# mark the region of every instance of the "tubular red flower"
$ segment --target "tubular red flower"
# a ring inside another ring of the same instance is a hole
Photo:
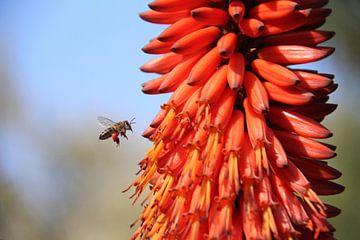
[[[207,0],[156,0],[148,5],[152,10],[141,13],[140,17],[149,22],[161,24],[171,24],[161,34],[143,47],[144,52],[152,54],[162,54],[141,67],[142,71],[162,74],[157,78],[142,84],[142,91],[148,94],[173,93],[167,103],[162,105],[161,109],[143,135],[154,143],[140,164],[139,176],[131,185],[135,190],[132,197],[137,200],[148,184],[151,191],[142,203],[145,208],[133,225],[139,224],[132,239],[264,239],[333,239],[334,229],[326,219],[340,214],[340,210],[321,201],[318,195],[329,195],[341,193],[345,188],[332,181],[340,177],[341,173],[327,164],[326,160],[336,156],[334,146],[316,140],[330,137],[333,133],[320,123],[325,117],[336,109],[336,104],[327,103],[329,94],[336,90],[337,86],[331,74],[319,73],[313,70],[296,69],[289,65],[314,62],[330,55],[335,49],[318,45],[333,37],[334,33],[316,29],[324,23],[331,10],[323,7],[329,0],[289,0],[285,1],[267,0],[241,1]]]

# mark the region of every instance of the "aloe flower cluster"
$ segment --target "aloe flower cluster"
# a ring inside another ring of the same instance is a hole
[[[317,61],[330,55],[334,50],[330,47],[318,46],[333,36],[334,32],[319,30],[332,10],[324,8],[328,0],[155,0],[149,4],[149,10],[140,14],[141,18],[149,22],[170,25],[142,48],[145,53],[160,54],[141,67],[141,71],[160,74],[157,78],[143,84],[143,92],[149,94],[173,93],[170,98],[163,106],[143,135],[154,143],[141,163],[137,179],[131,185],[135,191],[132,197],[135,202],[147,186],[151,186],[149,193],[142,203],[144,209],[133,225],[138,225],[132,239],[235,239],[260,240],[283,239],[334,239],[334,227],[326,220],[339,214],[340,210],[323,202],[318,196],[338,194],[345,188],[332,181],[342,174],[328,165],[326,160],[335,157],[335,147],[322,141],[333,134],[320,123],[325,117],[336,109],[336,105],[328,102],[329,96],[337,87],[333,75],[305,69],[297,69],[294,65]]]

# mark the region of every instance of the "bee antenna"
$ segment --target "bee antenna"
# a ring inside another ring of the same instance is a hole
[[[130,124],[135,124],[137,122],[134,122],[135,118],[136,117],[132,118],[130,121]]]

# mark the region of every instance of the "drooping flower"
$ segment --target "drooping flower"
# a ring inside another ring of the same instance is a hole
[[[134,224],[139,225],[132,239],[333,239],[334,229],[326,219],[340,214],[340,210],[321,201],[319,196],[336,194],[343,191],[343,187],[331,181],[342,174],[328,165],[325,160],[335,157],[335,146],[316,140],[331,137],[332,133],[321,124],[322,120],[336,108],[335,104],[327,103],[329,94],[337,88],[333,75],[318,72],[313,70],[297,69],[293,65],[317,61],[331,54],[335,49],[318,45],[334,36],[333,32],[318,30],[332,11],[324,6],[328,0],[291,0],[287,1],[263,0],[156,0],[149,4],[150,10],[139,15],[148,22],[171,25],[145,46],[142,51],[151,54],[162,54],[141,67],[141,71],[161,74],[158,78],[143,84],[143,93],[156,94],[173,92],[168,102],[162,105],[161,109],[143,135],[152,141],[153,145],[141,162],[138,177],[131,186],[135,187],[134,200],[138,199],[146,186],[150,185],[150,192],[142,203],[144,209]]]

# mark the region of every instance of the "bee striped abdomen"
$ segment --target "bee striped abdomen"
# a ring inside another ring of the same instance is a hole
[[[100,140],[104,140],[110,138],[114,130],[111,126],[110,128],[105,129],[100,135],[99,138]]]

